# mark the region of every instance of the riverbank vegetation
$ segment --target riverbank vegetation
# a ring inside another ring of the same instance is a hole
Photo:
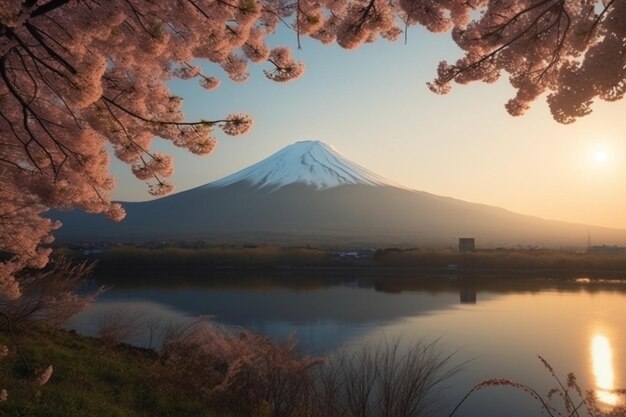
[[[375,258],[378,264],[386,266],[407,267],[423,267],[477,270],[516,270],[520,271],[529,270],[564,271],[618,271],[626,273],[626,253],[620,254],[602,254],[574,251],[569,251],[549,249],[513,249],[500,248],[496,249],[482,250],[470,252],[460,252],[453,250],[388,249],[377,251]]]
[[[0,330],[0,344],[8,347],[0,368],[0,380],[6,392],[0,406],[0,415],[28,417],[42,416],[53,417],[104,416],[135,417],[214,417],[264,416],[271,417],[333,417],[362,415],[408,417],[427,415],[436,405],[437,392],[441,385],[457,368],[450,366],[450,356],[442,355],[437,343],[416,343],[400,350],[400,342],[395,342],[341,351],[327,358],[310,357],[298,353],[293,339],[278,342],[245,330],[230,330],[200,321],[186,328],[168,329],[162,349],[152,350],[80,336],[75,333],[57,329],[39,320],[21,326],[15,335],[20,345],[15,345],[4,328]],[[47,368],[54,363],[54,371],[45,385],[36,383],[36,375]]]
[[[165,267],[184,269],[223,267],[248,267],[253,268],[286,265],[302,265],[319,266],[327,264],[329,260],[328,254],[324,250],[307,247],[282,247],[266,245],[258,246],[217,246],[203,247],[177,246],[149,247],[125,245],[121,246],[115,245],[102,250],[69,250],[63,247],[62,252],[76,257],[87,257],[98,261],[100,268],[104,269],[121,267],[126,268],[142,268],[159,269]]]
[[[539,248],[525,249],[509,249],[503,248],[479,250],[471,252],[460,252],[454,249],[422,249],[418,248],[402,249],[398,248],[342,250],[306,246],[294,247],[282,247],[270,245],[226,246],[207,246],[201,244],[161,245],[114,245],[95,248],[68,247],[56,248],[58,252],[78,258],[97,259],[99,270],[158,270],[165,268],[172,270],[226,269],[231,268],[268,269],[303,268],[361,268],[366,269],[387,268],[424,270],[469,271],[541,271],[564,272],[583,274],[597,272],[612,272],[626,275],[626,253],[607,254]]]
[[[1,305],[0,338],[0,415],[27,417],[80,417],[84,416],[141,417],[158,416],[169,417],[330,417],[383,416],[406,417],[428,416],[452,406],[438,402],[438,395],[449,377],[458,370],[451,355],[437,342],[383,341],[375,345],[348,346],[326,357],[310,357],[299,352],[293,337],[280,341],[240,328],[225,328],[200,319],[190,324],[174,326],[163,322],[138,323],[132,315],[121,315],[115,320],[101,321],[99,338],[84,337],[59,328],[65,319],[90,300],[93,295],[78,295],[75,283],[85,278],[89,265],[74,266],[59,258],[56,268],[43,272],[47,285],[31,276],[32,285],[19,300],[23,308]],[[155,335],[154,349],[138,348],[122,343],[137,325],[150,327],[149,331]],[[62,314],[49,314],[45,306],[56,307],[59,300],[72,301],[75,308]],[[473,390],[502,385],[517,388],[521,387],[498,379],[487,381]],[[591,408],[593,417],[622,417],[622,414],[608,414]],[[12,317],[7,311],[31,312]],[[388,291],[395,291],[394,280]]]
[[[325,358],[307,356],[297,353],[293,338],[278,342],[245,330],[231,331],[200,320],[187,328],[169,329],[162,347],[158,350],[146,349],[101,339],[81,336],[71,331],[61,330],[41,321],[21,325],[14,337],[20,344],[15,346],[4,328],[0,330],[0,345],[4,346],[0,369],[0,378],[3,388],[0,395],[0,415],[27,417],[79,417],[86,416],[137,417],[344,417],[371,416],[418,417],[436,415],[459,415],[465,400],[477,391],[501,387],[517,389],[537,401],[538,410],[552,416],[623,417],[626,410],[624,404],[608,409],[599,403],[595,393],[581,388],[572,373],[562,381],[544,358],[540,359],[557,385],[545,395],[528,386],[509,379],[495,378],[483,381],[472,388],[450,413],[451,404],[441,404],[439,396],[448,378],[461,368],[452,364],[453,355],[445,355],[439,342],[406,344],[399,340],[372,345],[344,348]],[[616,390],[614,395],[626,395],[626,390]]]
[[[536,402],[541,410],[541,415],[545,414],[551,417],[626,417],[626,405],[623,400],[626,395],[626,389],[620,389],[608,390],[600,387],[598,391],[584,389],[579,385],[576,375],[570,372],[564,379],[559,377],[550,363],[543,356],[537,355],[540,361],[553,380],[554,386],[546,394],[541,393],[531,386],[506,378],[490,378],[475,385],[461,400],[448,416],[453,417],[468,398],[477,392],[490,388],[511,388],[523,393]]]
[[[434,395],[441,384],[455,369],[436,343],[409,343],[400,350],[400,341],[360,347],[354,346],[327,357],[311,357],[299,352],[294,337],[278,341],[246,329],[221,327],[201,318],[188,324],[156,322],[143,323],[131,314],[122,313],[99,323],[99,338],[86,337],[60,328],[71,316],[88,306],[99,291],[83,291],[80,284],[89,278],[90,264],[84,262],[76,264],[55,256],[46,270],[24,271],[22,294],[18,299],[0,299],[0,416],[25,417],[80,417],[84,416],[141,417],[157,416],[162,417],[328,417],[374,415],[393,415],[399,417],[422,416],[433,406]],[[146,327],[155,338],[154,349],[137,348],[123,343],[137,326]]]
[[[27,327],[22,326],[16,336],[21,351],[28,362],[28,366],[17,352],[17,346],[11,343],[4,331],[0,335],[0,342],[9,347],[9,353],[0,366],[0,379],[8,394],[7,400],[0,404],[0,413],[7,416],[69,417],[80,416],[142,417],[155,415],[162,416],[198,417],[229,416],[225,413],[219,414],[206,408],[206,404],[180,387],[160,383],[159,359],[156,352],[121,345],[114,347],[108,346],[97,339],[82,337],[72,332],[62,331],[43,323],[30,323]],[[54,371],[46,385],[40,387],[33,384],[31,370],[41,369],[53,363]]]

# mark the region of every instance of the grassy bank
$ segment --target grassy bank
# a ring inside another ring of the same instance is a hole
[[[99,339],[83,337],[67,331],[56,330],[40,322],[31,322],[16,333],[19,349],[5,329],[0,331],[0,343],[10,347],[9,354],[1,359],[0,382],[9,394],[0,404],[0,416],[23,417],[155,417],[245,417],[339,417],[367,415],[405,417],[429,415],[442,383],[459,369],[449,364],[451,356],[442,354],[436,342],[408,344],[399,355],[399,341],[336,352],[328,358],[313,358],[296,353],[293,339],[277,342],[245,330],[235,332],[209,324],[175,331],[159,352],[122,345],[105,344]],[[54,368],[51,378],[43,385],[37,384],[38,376],[52,364]]]
[[[32,372],[15,351],[6,331],[0,332],[0,343],[12,347],[12,354],[0,361],[0,382],[8,393],[8,400],[0,404],[0,415],[16,417],[118,417],[142,417],[155,416],[200,417],[229,416],[223,412],[212,410],[187,391],[158,383],[160,379],[156,352],[137,349],[122,345],[115,347],[106,346],[98,339],[82,337],[70,332],[57,330],[40,323],[21,330],[15,335]],[[35,386],[32,376],[42,371],[51,364],[55,368],[50,380],[45,386]]]

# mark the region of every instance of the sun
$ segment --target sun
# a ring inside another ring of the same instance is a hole
[[[603,163],[607,161],[608,157],[608,153],[604,148],[600,148],[595,151],[594,157],[595,161],[599,163]]]

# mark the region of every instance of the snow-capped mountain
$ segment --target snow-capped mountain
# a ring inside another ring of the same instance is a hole
[[[51,216],[65,224],[56,234],[58,240],[129,241],[202,239],[222,243],[252,242],[256,243],[354,245],[382,246],[391,245],[455,246],[459,237],[475,237],[481,247],[527,244],[551,246],[571,245],[584,246],[589,232],[598,241],[609,244],[626,244],[626,231],[552,221],[514,213],[500,208],[467,202],[401,187],[348,160],[329,146],[317,141],[303,141],[288,146],[258,163],[218,181],[156,200],[137,203],[123,203],[128,215],[121,223],[113,223],[101,216],[89,215],[81,212],[55,213]]]
[[[400,186],[350,161],[344,157],[332,147],[320,141],[307,140],[297,142],[284,148],[265,159],[242,170],[205,186],[209,188],[219,188],[238,183],[244,183],[261,188],[278,188],[295,183],[300,183],[312,186],[318,189],[325,189],[348,184],[360,184],[376,186]]]

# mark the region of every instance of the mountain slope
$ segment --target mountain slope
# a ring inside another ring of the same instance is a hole
[[[362,184],[376,186],[399,186],[346,159],[330,146],[319,141],[300,141],[286,147],[267,158],[247,168],[205,186],[207,188],[219,188],[238,183],[244,183],[261,188],[277,188],[294,183],[300,183],[313,186],[319,189],[324,189],[347,184]]]
[[[531,244],[551,246],[571,245],[584,246],[589,231],[597,243],[626,244],[626,231],[552,221],[516,214],[503,209],[463,201],[399,187],[344,158],[329,147],[319,142],[299,142],[287,147],[259,163],[216,182],[154,201],[124,204],[127,211],[127,218],[117,225],[99,217],[78,212],[64,213],[58,216],[65,226],[56,234],[61,240],[121,240],[125,241],[211,239],[221,242],[239,242],[244,241],[286,243],[397,245],[454,245],[459,237],[476,237],[480,246]]]

